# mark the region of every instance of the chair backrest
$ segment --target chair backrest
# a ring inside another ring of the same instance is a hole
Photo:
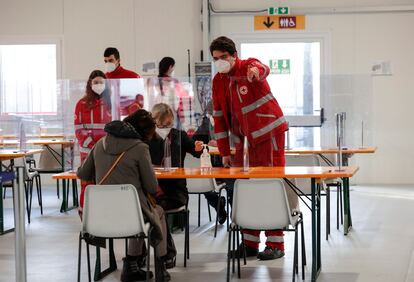
[[[300,154],[294,154],[292,155],[288,154],[290,155],[285,155],[286,165],[287,166],[320,166],[320,160],[317,155],[307,154],[306,155]],[[295,184],[300,190],[306,194],[311,194],[311,180],[308,178],[298,178],[293,180]]]
[[[122,184],[118,185],[88,185],[86,188],[83,212],[82,231],[94,236],[108,238],[127,237],[136,235],[142,233],[146,234],[145,224],[136,188],[130,184]]]
[[[280,179],[237,179],[234,188],[232,211],[232,221],[243,228],[247,229],[262,230],[282,229],[289,226],[289,224],[294,224],[295,220],[292,216],[283,181]]]
[[[210,178],[203,179],[201,178],[190,178],[188,179],[187,180],[187,188],[189,193],[203,193],[213,191],[215,190],[215,180]],[[185,163],[185,167],[188,168],[199,168],[200,166],[200,159],[196,158],[190,154],[187,153],[186,156]]]
[[[28,166],[26,161],[26,157],[22,157],[20,158],[14,159],[14,166],[17,167],[23,167],[24,175],[24,179],[27,180],[28,180],[30,173],[29,166]]]
[[[49,145],[49,148],[44,148],[44,149],[40,155],[39,163],[38,164],[37,169],[46,170],[62,170],[62,164],[60,163],[62,159],[61,152],[62,154],[62,149],[61,145]]]

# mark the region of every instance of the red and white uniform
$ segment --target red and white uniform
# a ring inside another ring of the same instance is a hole
[[[217,73],[213,80],[213,103],[214,131],[221,156],[230,156],[230,137],[234,142],[236,150],[233,162],[235,166],[243,166],[243,144],[245,135],[249,145],[249,160],[250,166],[285,166],[284,147],[285,131],[289,128],[278,103],[271,92],[270,87],[266,80],[269,73],[269,68],[253,57],[246,60],[236,59],[235,64],[229,73],[225,74]],[[267,246],[284,250],[283,237],[283,232],[266,231]],[[244,230],[245,245],[257,249],[260,241],[260,231],[250,230]],[[247,78],[247,70],[252,67],[256,67],[259,71],[259,78],[249,82]]]
[[[111,111],[105,103],[103,99],[96,99],[92,102],[92,106],[88,105],[83,97],[76,105],[75,110],[74,123],[75,129],[75,133],[79,146],[81,162],[85,160],[92,148],[97,142],[99,140],[106,135],[104,130],[105,124],[112,120]],[[84,191],[88,183],[82,181],[81,184],[80,206],[83,207],[84,195]]]

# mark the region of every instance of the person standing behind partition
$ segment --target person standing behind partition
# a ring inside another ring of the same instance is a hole
[[[94,70],[91,73],[87,82],[85,94],[77,103],[75,108],[74,119],[75,133],[79,146],[81,162],[83,163],[86,158],[93,147],[100,139],[106,135],[104,129],[105,125],[112,120],[110,90],[106,82],[106,76],[101,70]],[[80,206],[79,213],[82,214],[83,203],[84,199],[84,190],[89,183],[82,180],[81,185]]]
[[[285,166],[284,148],[285,131],[289,128],[279,105],[272,93],[266,78],[269,73],[269,67],[263,64],[259,60],[252,58],[245,60],[239,60],[234,42],[229,38],[222,36],[214,40],[209,47],[218,73],[214,76],[212,87],[214,127],[214,133],[224,166],[243,166],[243,150],[245,137],[247,137],[249,148],[249,156],[250,166]],[[284,256],[284,249],[283,232],[266,231],[267,238],[265,251],[259,253],[258,249],[260,241],[260,230],[244,230],[244,243],[247,256],[256,256],[262,260],[276,259]],[[233,161],[230,155],[230,145],[229,132],[235,143],[236,151]],[[234,182],[227,180],[228,189],[231,195]]]
[[[140,75],[133,71],[125,69],[121,65],[120,53],[119,53],[118,49],[113,47],[109,47],[105,49],[104,54],[104,60],[105,64],[106,76],[109,79],[115,79],[136,78],[140,78]]]

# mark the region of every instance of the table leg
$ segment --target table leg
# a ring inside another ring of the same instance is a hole
[[[344,210],[344,235],[347,235],[352,225],[352,223],[350,211],[350,203],[349,198],[350,200],[349,182],[349,178],[343,178],[343,186]]]
[[[62,203],[61,207],[60,212],[66,212],[67,210],[67,200],[66,185],[67,187],[66,183],[66,180],[64,179],[62,179]]]
[[[316,281],[318,277],[321,270],[321,240],[320,236],[321,232],[321,228],[320,223],[321,223],[320,206],[320,185],[316,183],[316,179],[312,178],[311,180],[312,198],[312,281]]]
[[[15,187],[18,187],[15,191],[14,198],[14,208],[15,230],[15,264],[16,282],[26,282],[27,278],[26,269],[26,252],[25,229],[25,213],[24,190],[24,182],[23,175],[24,177],[23,167],[17,167],[19,177],[18,186],[17,186],[15,182]]]

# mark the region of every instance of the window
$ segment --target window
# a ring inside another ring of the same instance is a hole
[[[322,46],[323,40],[320,38],[315,39],[308,35],[303,37],[299,34],[295,35],[289,35],[289,38],[280,38],[276,35],[260,34],[250,36],[246,35],[240,36],[235,36],[238,43],[239,55],[243,60],[251,57],[259,59],[264,64],[268,65],[271,71],[267,79],[273,94],[276,98],[286,116],[310,116],[319,115],[320,109],[320,102],[321,92],[320,81],[322,65]],[[316,146],[320,146],[320,127],[290,127],[288,141],[290,147]]]
[[[20,45],[0,45],[0,114],[31,114],[36,115],[55,114],[57,109],[56,85],[57,73],[57,44],[24,44]]]

